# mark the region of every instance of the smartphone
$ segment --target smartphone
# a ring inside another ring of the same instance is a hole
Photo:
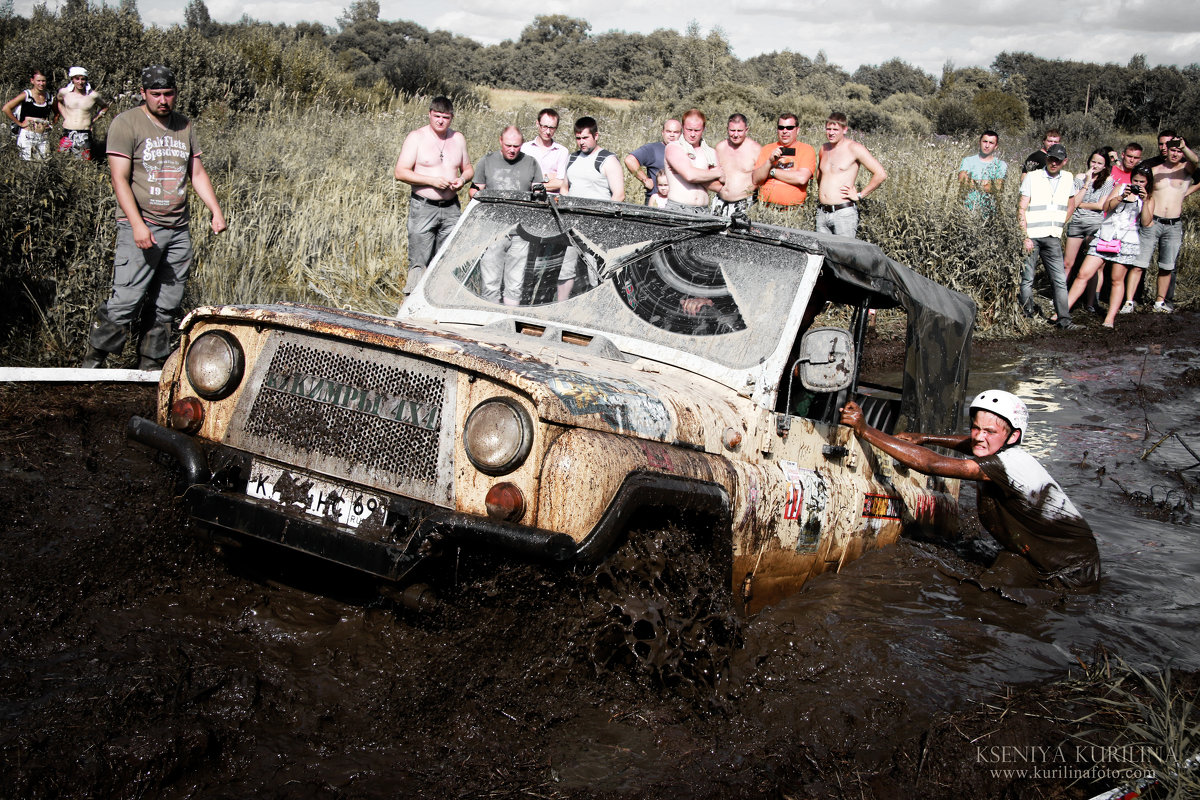
[[[781,156],[793,156],[797,153],[794,147],[781,147],[780,152]]]

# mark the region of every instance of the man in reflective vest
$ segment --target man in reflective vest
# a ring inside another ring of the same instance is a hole
[[[1025,232],[1024,250],[1027,255],[1021,277],[1019,301],[1026,317],[1033,317],[1035,311],[1032,288],[1035,268],[1039,255],[1053,286],[1055,315],[1052,319],[1061,328],[1070,330],[1081,327],[1071,321],[1068,306],[1068,297],[1061,238],[1067,215],[1068,205],[1073,193],[1073,175],[1064,169],[1067,161],[1067,152],[1061,144],[1054,144],[1046,152],[1046,168],[1025,173],[1020,189],[1019,220]]]

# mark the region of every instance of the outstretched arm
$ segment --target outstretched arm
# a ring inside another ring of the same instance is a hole
[[[867,425],[863,417],[861,408],[855,402],[849,402],[841,411],[841,424],[851,427],[860,438],[890,455],[909,468],[929,475],[981,481],[988,479],[977,463],[971,459],[961,459],[944,456],[912,441],[911,438],[920,437],[924,443],[949,447],[961,451],[968,443],[968,436],[933,436],[925,434],[902,434],[905,438],[892,436]]]

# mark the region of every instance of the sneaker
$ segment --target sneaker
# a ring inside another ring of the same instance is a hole
[[[1125,302],[1121,308],[1118,313],[1121,314],[1129,314],[1134,312],[1136,308],[1134,301],[1130,300]]]
[[[1173,307],[1164,301],[1159,300],[1154,303],[1153,311],[1157,313],[1165,313],[1169,314],[1173,312]]]
[[[1082,330],[1085,326],[1074,322],[1068,318],[1057,325],[1062,330],[1070,331],[1077,330]]]

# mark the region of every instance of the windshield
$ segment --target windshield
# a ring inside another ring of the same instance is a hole
[[[643,212],[630,217],[563,210],[558,216],[543,206],[489,202],[474,204],[424,286],[429,303],[439,309],[486,310],[606,333],[628,350],[631,342],[643,341],[688,353],[737,370],[760,364],[777,349],[786,332],[809,259],[805,251],[724,233],[724,221],[700,216],[693,222]]]

